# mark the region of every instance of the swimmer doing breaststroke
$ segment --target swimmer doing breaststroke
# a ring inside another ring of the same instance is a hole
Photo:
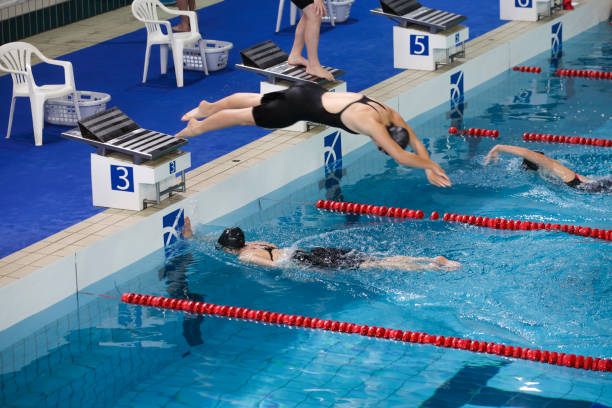
[[[283,128],[302,120],[309,121],[343,129],[354,134],[363,134],[369,136],[382,152],[386,153],[401,165],[423,169],[430,183],[439,187],[448,187],[452,184],[445,172],[438,164],[431,160],[425,147],[417,137],[412,129],[397,112],[387,106],[364,95],[350,92],[330,92],[318,85],[300,83],[278,92],[273,92],[262,95],[254,93],[236,93],[213,103],[204,100],[196,107],[181,118],[189,123],[176,137],[191,137],[215,130],[242,125],[253,125],[273,129]],[[414,153],[404,150],[409,144]]]

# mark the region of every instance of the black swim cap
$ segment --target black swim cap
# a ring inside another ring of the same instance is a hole
[[[234,249],[239,249],[245,246],[245,237],[243,231],[238,227],[232,227],[224,230],[218,239],[218,243],[223,247]]]
[[[522,165],[521,165],[523,169],[528,170],[537,171],[539,168],[539,166],[535,163],[529,160],[525,159],[523,159]],[[535,151],[533,152],[538,153],[544,155],[544,153],[540,151]]]
[[[394,141],[404,150],[408,145],[410,140],[410,135],[408,131],[404,128],[399,126],[388,126],[387,129],[389,134]]]

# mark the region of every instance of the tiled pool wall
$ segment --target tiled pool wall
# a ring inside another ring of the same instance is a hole
[[[127,274],[106,278],[145,256],[153,266],[163,263],[163,247],[177,239],[184,215],[190,216],[194,224],[223,222],[223,216],[265,196],[281,199],[282,186],[317,170],[324,174],[324,168],[340,155],[348,160],[355,160],[350,153],[366,145],[370,138],[341,133],[339,139],[337,129],[325,129],[300,143],[223,181],[141,221],[0,289],[2,304],[0,308],[0,348],[23,341],[24,356],[14,360],[10,369],[15,370],[42,355],[46,354],[49,349],[45,341],[24,341],[31,333],[44,331],[50,322],[57,320],[59,308],[72,316],[81,307],[101,302],[88,295],[72,296],[78,291],[88,290],[103,294],[131,278]],[[396,109],[408,120],[441,104],[448,103],[452,106],[461,103],[464,93],[512,67],[540,53],[551,49],[554,37],[561,33],[557,40],[565,41],[609,17],[611,5],[609,0],[590,0],[574,10],[544,22],[530,24],[524,34],[496,47],[474,59],[442,72],[431,80],[386,101],[392,107]],[[321,197],[321,193],[308,190],[301,193],[300,200],[309,201]],[[61,340],[71,329],[65,325],[52,334]],[[258,212],[260,207],[251,204],[240,216]],[[360,172],[356,171],[350,177],[358,177]],[[337,142],[341,141],[340,151]]]

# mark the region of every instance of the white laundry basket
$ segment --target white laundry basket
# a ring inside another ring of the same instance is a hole
[[[227,66],[229,51],[233,46],[232,42],[213,40],[204,40],[205,39],[199,41],[203,43],[206,63],[207,68],[209,72],[223,69]],[[199,44],[194,48],[184,48],[183,55],[184,69],[187,70],[204,71]]]
[[[335,23],[342,23],[349,19],[351,7],[355,0],[329,0],[329,5],[333,8],[334,20]],[[330,23],[330,16],[322,17],[322,22],[326,23]]]
[[[45,121],[50,124],[68,126],[76,126],[78,120],[73,100],[73,95],[67,95],[62,97],[49,99],[45,103]],[[106,110],[106,105],[111,99],[109,94],[97,92],[83,91],[77,91],[77,103],[79,107],[80,114],[82,119],[86,118],[94,114]]]

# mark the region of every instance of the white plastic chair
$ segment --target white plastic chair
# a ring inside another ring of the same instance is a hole
[[[75,86],[72,63],[65,61],[47,59],[37,48],[28,43],[22,42],[13,42],[0,46],[0,70],[11,74],[13,82],[13,90],[6,138],[10,138],[15,101],[16,97],[30,97],[35,143],[36,147],[42,145],[42,133],[44,126],[44,104],[47,99],[59,97],[72,94],[78,120],[80,118],[80,114]],[[38,86],[33,77],[31,66],[31,54],[35,54],[41,61],[49,64],[62,66],[64,70],[64,83]]]
[[[168,48],[171,48],[174,62],[177,86],[182,88],[183,84],[183,49],[187,46],[197,43],[201,38],[198,28],[195,11],[179,11],[169,9],[157,0],[134,0],[131,6],[132,12],[135,18],[145,23],[147,34],[147,41],[143,77],[142,83],[146,82],[151,45],[160,45],[160,55],[161,73],[165,74],[167,70]],[[184,15],[189,17],[191,31],[187,32],[176,33],[172,31],[170,21],[159,20],[157,12],[158,8],[167,13],[173,15]],[[162,26],[165,27],[166,33],[163,32]]]
[[[279,0],[277,19],[275,32],[279,32],[283,14],[284,8],[285,0]],[[335,19],[333,15],[333,7],[330,3],[330,0],[324,0],[324,4],[325,4],[329,21],[333,27],[335,25]],[[296,24],[297,11],[298,9],[293,2],[290,2],[290,25],[292,26]]]

